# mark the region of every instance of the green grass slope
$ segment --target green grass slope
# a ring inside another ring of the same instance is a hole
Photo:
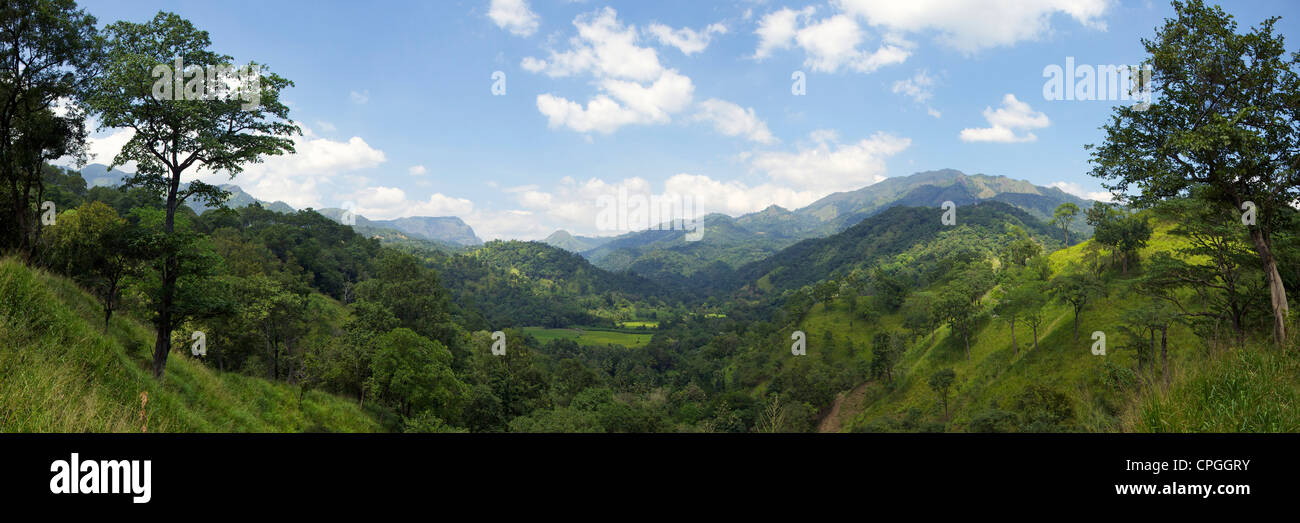
[[[948,431],[973,431],[972,421],[997,412],[1017,414],[1020,396],[1032,386],[1045,387],[1067,398],[1071,416],[1051,430],[1114,432],[1300,432],[1300,361],[1295,352],[1275,349],[1266,341],[1252,343],[1245,349],[1212,350],[1185,325],[1175,324],[1169,331],[1170,385],[1163,387],[1161,377],[1149,369],[1136,373],[1136,355],[1119,329],[1137,296],[1121,280],[1108,283],[1107,293],[1083,310],[1077,342],[1074,338],[1071,308],[1055,302],[1048,305],[1048,316],[1039,334],[1039,349],[1033,350],[1030,330],[1022,325],[1015,327],[1019,353],[1011,346],[1008,324],[986,314],[972,340],[970,362],[965,359],[961,342],[942,327],[911,345],[898,363],[893,384],[871,379],[858,387],[865,392],[851,405],[840,405],[837,427],[863,431],[924,430],[945,424]],[[887,315],[869,323],[850,314],[847,303],[837,299],[831,306],[817,304],[801,323],[811,344],[830,329],[838,339],[849,336],[857,353],[848,357],[870,360],[870,340],[878,330],[901,331],[898,315]],[[929,388],[928,377],[943,367],[956,371],[946,423],[938,394]],[[1070,262],[1081,262],[1090,247],[1091,241],[1051,253],[1052,269],[1059,270]],[[1177,246],[1166,225],[1157,226],[1150,245],[1141,253],[1144,260],[1157,250],[1167,250]],[[1093,331],[1106,332],[1108,349],[1105,357],[1091,354]]]
[[[107,333],[103,332],[98,303],[68,279],[28,267],[13,258],[0,260],[0,432],[248,432],[379,431],[380,424],[351,400],[316,391],[301,391],[298,387],[232,373],[219,373],[192,359],[188,353],[177,349],[169,358],[164,384],[154,379],[150,372],[153,331],[125,315],[115,315]],[[147,404],[140,401],[147,392]]]

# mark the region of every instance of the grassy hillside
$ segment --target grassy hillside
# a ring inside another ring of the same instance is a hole
[[[1039,349],[1033,350],[1031,332],[1021,324],[1015,328],[1019,351],[1012,347],[1007,323],[985,314],[972,341],[970,362],[965,359],[961,342],[942,327],[912,345],[900,359],[893,384],[878,379],[862,383],[836,404],[835,420],[825,420],[821,426],[861,431],[934,430],[962,431],[1010,429],[1007,419],[1042,407],[1042,397],[1058,395],[1067,400],[1057,408],[1059,422],[1046,430],[1091,431],[1166,431],[1171,432],[1300,431],[1300,386],[1294,378],[1300,369],[1294,357],[1262,342],[1240,350],[1212,350],[1185,325],[1176,324],[1169,330],[1170,385],[1164,387],[1158,372],[1137,372],[1136,355],[1119,329],[1138,297],[1120,277],[1107,283],[1105,294],[1082,312],[1078,341],[1073,336],[1072,313],[1066,304],[1051,303],[1039,335]],[[858,353],[854,357],[869,361],[871,337],[881,330],[899,331],[900,317],[889,314],[869,323],[851,314],[847,303],[837,300],[829,305],[817,304],[801,323],[810,340],[820,340],[828,329],[836,336],[849,336]],[[938,394],[929,387],[928,378],[942,368],[952,368],[956,373],[946,422]],[[1091,241],[1051,253],[1053,271],[1082,260],[1092,246]],[[1170,225],[1158,226],[1142,259],[1157,250],[1169,250],[1177,239],[1167,234]],[[1101,331],[1107,334],[1107,352],[1104,357],[1091,354],[1092,332]]]
[[[381,426],[353,401],[316,391],[302,391],[297,386],[229,373],[219,373],[193,360],[187,351],[177,350],[169,358],[165,382],[160,385],[149,372],[154,332],[131,318],[116,314],[107,333],[103,332],[98,303],[69,280],[27,267],[13,258],[0,260],[0,432],[247,432],[378,431]],[[147,394],[148,401],[142,406],[142,394]]]

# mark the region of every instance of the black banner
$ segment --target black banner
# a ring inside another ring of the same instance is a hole
[[[206,507],[218,511],[267,506],[314,512],[349,506],[456,506],[471,503],[484,507],[536,503],[539,510],[563,499],[654,500],[655,511],[726,499],[749,510],[765,505],[838,504],[917,503],[941,511],[959,508],[954,503],[982,503],[1006,507],[1061,502],[1085,511],[1135,506],[1180,508],[1249,507],[1285,503],[1296,496],[1299,437],[1292,435],[1136,435],[1080,434],[968,435],[918,434],[849,435],[542,435],[140,434],[0,435],[0,457],[4,464],[0,498],[5,504],[147,513],[170,507]],[[111,475],[121,476],[115,489]]]

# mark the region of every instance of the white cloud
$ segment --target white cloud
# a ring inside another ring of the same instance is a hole
[[[933,96],[932,88],[935,80],[924,70],[919,70],[912,77],[897,81],[892,85],[892,92],[896,94],[902,94],[911,98],[918,103],[924,103]]]
[[[349,95],[352,102],[358,104],[366,104],[368,101],[370,96],[368,90],[365,90],[361,92],[351,91]]]
[[[718,99],[709,99],[699,103],[699,110],[695,117],[697,121],[711,122],[718,133],[728,136],[743,136],[749,140],[767,145],[776,141],[765,123],[757,117],[753,108],[745,108],[733,103]]]
[[[337,130],[336,126],[332,123],[327,121],[320,120],[316,120],[316,126],[320,128],[323,132],[327,132],[331,133]]]
[[[586,106],[548,93],[537,96],[537,109],[548,118],[548,125],[553,128],[565,127],[578,132],[596,132],[608,134],[625,125],[634,124],[661,124],[670,122],[672,114],[679,112],[691,102],[694,88],[689,78],[670,70],[648,87],[635,82],[607,79],[601,85],[608,94],[599,94],[589,101]]]
[[[762,59],[771,55],[775,49],[789,49],[797,33],[801,18],[806,19],[811,16],[816,10],[810,6],[798,11],[786,8],[765,15],[760,19],[758,27],[755,32],[759,37],[759,43],[754,55],[755,59]]]
[[[875,183],[885,178],[885,160],[910,146],[910,139],[894,136],[888,133],[878,132],[855,143],[839,144],[834,132],[822,131],[811,134],[812,146],[801,146],[797,152],[760,152],[752,154],[751,165],[775,179],[785,181],[808,190],[828,192],[856,189]]]
[[[408,173],[413,176],[420,176],[426,174],[427,171],[424,165],[415,165],[408,168]]]
[[[725,181],[715,180],[707,176],[682,173],[672,176],[665,182],[665,194],[690,194],[696,202],[700,216],[716,212],[736,216],[758,211],[774,204],[779,205],[787,209],[794,209],[806,206],[825,195],[819,192],[808,190],[802,191],[769,183],[750,186],[736,180]]]
[[[369,145],[364,139],[354,136],[344,142],[317,137],[307,128],[302,136],[294,138],[295,153],[266,157],[262,163],[247,165],[244,171],[231,181],[227,173],[197,170],[185,175],[186,180],[197,179],[210,183],[233,183],[260,199],[270,201],[281,200],[298,209],[309,207],[320,208],[337,205],[333,198],[327,199],[325,195],[327,188],[330,196],[363,184],[369,181],[357,172],[379,166],[387,160],[384,152]]]
[[[362,188],[347,196],[356,204],[355,213],[371,219],[389,219],[412,216],[465,216],[473,211],[473,203],[466,199],[449,197],[440,193],[433,194],[425,201],[407,199],[406,192],[399,188],[380,186]]]
[[[816,21],[811,20],[812,8],[806,8],[800,12],[784,8],[764,16],[755,32],[759,35],[760,41],[754,57],[760,59],[769,56],[773,50],[789,48],[792,43],[803,49],[806,56],[804,65],[818,72],[834,72],[845,69],[863,73],[870,73],[884,66],[904,62],[910,55],[911,44],[897,35],[885,35],[879,47],[871,52],[860,48],[867,38],[867,34],[853,17],[845,14],[838,14]]]
[[[87,163],[110,164],[119,153],[124,145],[134,137],[135,131],[126,127],[121,129],[111,129],[96,133],[88,137],[86,141],[86,149],[88,153]],[[134,172],[136,168],[135,162],[131,162],[115,169],[126,172]],[[72,158],[68,157],[54,163],[74,169]],[[87,127],[93,129],[94,122],[88,122]]]
[[[654,49],[637,45],[638,33],[635,27],[623,25],[617,18],[617,13],[613,8],[606,7],[600,10],[579,15],[572,22],[579,34],[568,41],[572,49],[563,52],[551,51],[546,60],[529,57],[524,59],[522,66],[533,72],[542,72],[553,77],[565,77],[590,71],[597,76],[645,82],[657,79],[664,70]]]
[[[983,113],[990,127],[984,128],[969,128],[961,130],[960,137],[963,142],[997,142],[1001,143],[1030,142],[1037,140],[1036,135],[1028,130],[1047,127],[1051,122],[1044,113],[1032,110],[1028,104],[1020,101],[1013,94],[1006,94],[1003,99],[1002,106],[995,110],[988,106]],[[1023,134],[1016,134],[1022,130],[1027,131]]]
[[[1113,201],[1113,196],[1110,192],[1104,191],[1086,191],[1080,184],[1073,182],[1059,181],[1049,184],[1049,187],[1055,187],[1065,192],[1085,199],[1105,202],[1109,202]]]
[[[919,104],[925,104],[933,95],[933,91],[934,79],[924,70],[919,70],[911,77],[897,81],[892,85],[892,92],[896,94],[901,94],[909,97]],[[927,114],[935,118],[940,118],[942,113],[927,105],[926,106]]]
[[[531,35],[538,29],[540,22],[540,17],[530,9],[527,0],[491,0],[488,16],[498,27],[506,30],[515,35],[526,37]]]
[[[565,229],[577,234],[592,235],[618,234],[628,231],[602,230],[597,228],[597,219],[602,209],[599,202],[602,197],[619,199],[619,195],[654,197],[688,198],[692,205],[678,210],[681,214],[663,217],[662,222],[677,218],[694,218],[717,212],[735,216],[761,210],[774,203],[790,209],[805,206],[825,194],[813,191],[800,191],[770,183],[751,186],[739,181],[719,181],[703,175],[679,173],[666,180],[660,192],[643,178],[633,177],[611,181],[593,177],[581,182],[568,177],[546,192],[535,186],[516,187],[505,190],[528,215],[527,223],[515,224],[489,223],[496,230],[529,230],[531,235],[518,235],[510,237],[541,238],[558,229]],[[485,213],[477,219],[490,221],[500,218],[500,214]],[[477,231],[480,224],[472,222]]]
[[[701,31],[696,31],[689,28],[673,29],[666,25],[656,23],[648,26],[647,31],[663,44],[678,48],[684,55],[690,55],[704,51],[710,43],[713,34],[727,34],[727,27],[720,23],[711,24]]]
[[[536,101],[539,112],[546,116],[550,128],[567,128],[579,132],[611,133],[623,126],[633,124],[665,124],[692,102],[694,89],[691,79],[674,70],[663,67],[654,48],[639,46],[637,29],[618,22],[616,10],[606,8],[577,16],[573,22],[579,33],[569,41],[571,49],[561,52],[551,51],[548,60],[526,57],[521,64],[527,70],[560,77],[583,73],[592,75],[600,91],[584,104],[549,93],[538,95]]]
[[[866,35],[852,18],[845,15],[837,15],[801,28],[795,36],[795,41],[807,54],[805,65],[819,72],[833,72],[846,68],[865,73],[870,73],[882,66],[904,62],[910,53],[904,48],[905,43],[897,40],[884,44],[874,52],[869,53],[858,48],[865,39]]]
[[[934,31],[941,43],[966,54],[988,48],[1012,45],[1020,41],[1036,39],[1051,30],[1051,18],[1057,14],[1064,14],[1092,29],[1105,30],[1105,22],[1101,19],[1112,2],[1107,0],[834,0],[834,4],[845,13],[861,18],[871,25],[892,31],[917,32]]]

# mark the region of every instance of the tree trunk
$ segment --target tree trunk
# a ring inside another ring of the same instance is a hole
[[[172,306],[176,281],[175,269],[176,259],[175,255],[169,252],[163,265],[163,271],[161,297],[156,325],[156,338],[154,354],[154,377],[160,380],[164,377],[166,361],[170,351],[170,337],[172,326]],[[167,228],[169,233],[171,228],[170,220],[168,220]]]
[[[1037,325],[1034,325],[1032,328],[1033,333],[1034,349],[1037,353],[1038,349],[1038,342],[1037,329]]]
[[[1274,316],[1274,333],[1275,343],[1280,347],[1286,342],[1286,321],[1289,311],[1284,284],[1278,271],[1276,261],[1268,241],[1261,229],[1257,227],[1251,227],[1250,232],[1255,249],[1261,260],[1270,292],[1271,305]]]
[[[1014,318],[1010,326],[1011,340],[1013,347],[1013,355],[1018,355],[1018,344],[1016,343],[1015,330],[1014,328],[1015,324]]]
[[[180,172],[173,170],[167,193],[164,226],[164,234],[167,239],[165,257],[162,269],[161,288],[161,297],[156,326],[157,334],[154,353],[154,378],[161,380],[165,371],[166,361],[170,351],[170,336],[172,328],[172,309],[179,262],[171,241],[174,230],[174,215],[178,204],[177,197],[180,176]]]
[[[1165,385],[1167,388],[1170,382],[1170,377],[1168,368],[1167,351],[1167,333],[1168,325],[1161,325],[1161,349],[1162,371]]]
[[[1078,342],[1079,316],[1082,308],[1076,307],[1074,311],[1073,332],[1075,344]]]

